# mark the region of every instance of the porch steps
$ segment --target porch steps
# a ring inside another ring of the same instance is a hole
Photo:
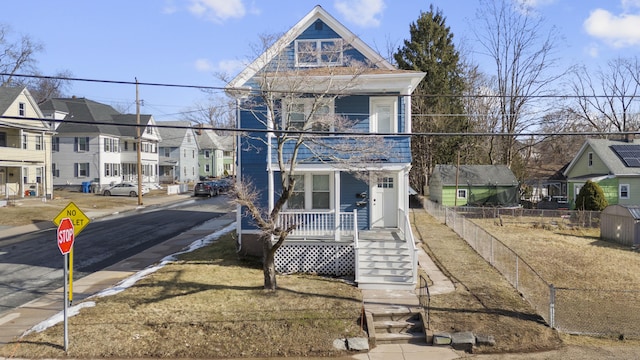
[[[411,251],[404,240],[399,237],[397,231],[364,231],[360,233],[358,241],[358,253],[359,259],[358,268],[359,272],[358,287],[362,289],[383,289],[412,290],[416,287],[413,283],[413,265],[411,257]]]
[[[371,314],[373,322],[373,328],[369,330],[370,336],[375,338],[375,345],[386,344],[422,344],[427,345],[427,340],[424,329],[423,321],[420,312],[407,311],[402,311],[398,309],[391,312],[387,311],[369,313]]]

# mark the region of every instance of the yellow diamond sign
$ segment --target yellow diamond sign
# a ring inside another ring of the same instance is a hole
[[[57,226],[59,226],[63,218],[69,218],[72,222],[74,226],[74,236],[76,236],[89,224],[90,220],[72,201],[53,219],[53,223]]]

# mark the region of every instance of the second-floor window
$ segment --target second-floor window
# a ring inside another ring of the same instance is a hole
[[[209,150],[205,150],[204,152],[204,156],[205,158],[209,158],[210,156],[210,152]]]
[[[35,140],[35,149],[38,150],[42,150],[43,148],[43,139],[42,135],[36,135]]]
[[[28,136],[27,134],[23,134],[22,137],[22,149],[27,149],[28,147]]]
[[[79,152],[89,151],[89,137],[75,137],[75,149],[78,153]]]
[[[315,99],[297,99],[283,105],[284,107],[283,115],[284,119],[283,128],[288,129],[316,131],[332,131],[334,128],[334,107],[332,102],[325,102]]]
[[[6,132],[0,132],[0,147],[6,147],[7,145],[7,144],[6,140],[7,136]]]
[[[60,142],[60,138],[58,137],[53,137],[52,140],[52,151],[59,151]]]

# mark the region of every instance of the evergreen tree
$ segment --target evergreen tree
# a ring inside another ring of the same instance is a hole
[[[445,22],[445,18],[440,10],[434,10],[433,4],[427,12],[421,12],[417,22],[410,24],[410,40],[405,40],[403,45],[393,56],[400,69],[421,71],[427,74],[414,93],[412,99],[412,132],[417,133],[447,133],[458,134],[469,130],[469,120],[460,115],[464,112],[462,96],[465,84],[460,56],[453,43],[453,35]],[[418,191],[422,193],[435,164],[447,164],[456,163],[457,151],[462,149],[464,137],[453,136],[413,136],[412,141],[413,164],[410,176],[411,185]]]
[[[601,187],[596,183],[590,180],[588,180],[582,188],[577,196],[575,201],[577,210],[600,211],[607,207],[608,203],[606,199],[603,191]]]

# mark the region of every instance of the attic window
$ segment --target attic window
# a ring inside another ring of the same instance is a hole
[[[311,40],[296,40],[294,44],[295,46],[295,53],[296,65],[302,67],[336,66],[341,66],[343,63],[343,45],[341,39],[315,39]]]

